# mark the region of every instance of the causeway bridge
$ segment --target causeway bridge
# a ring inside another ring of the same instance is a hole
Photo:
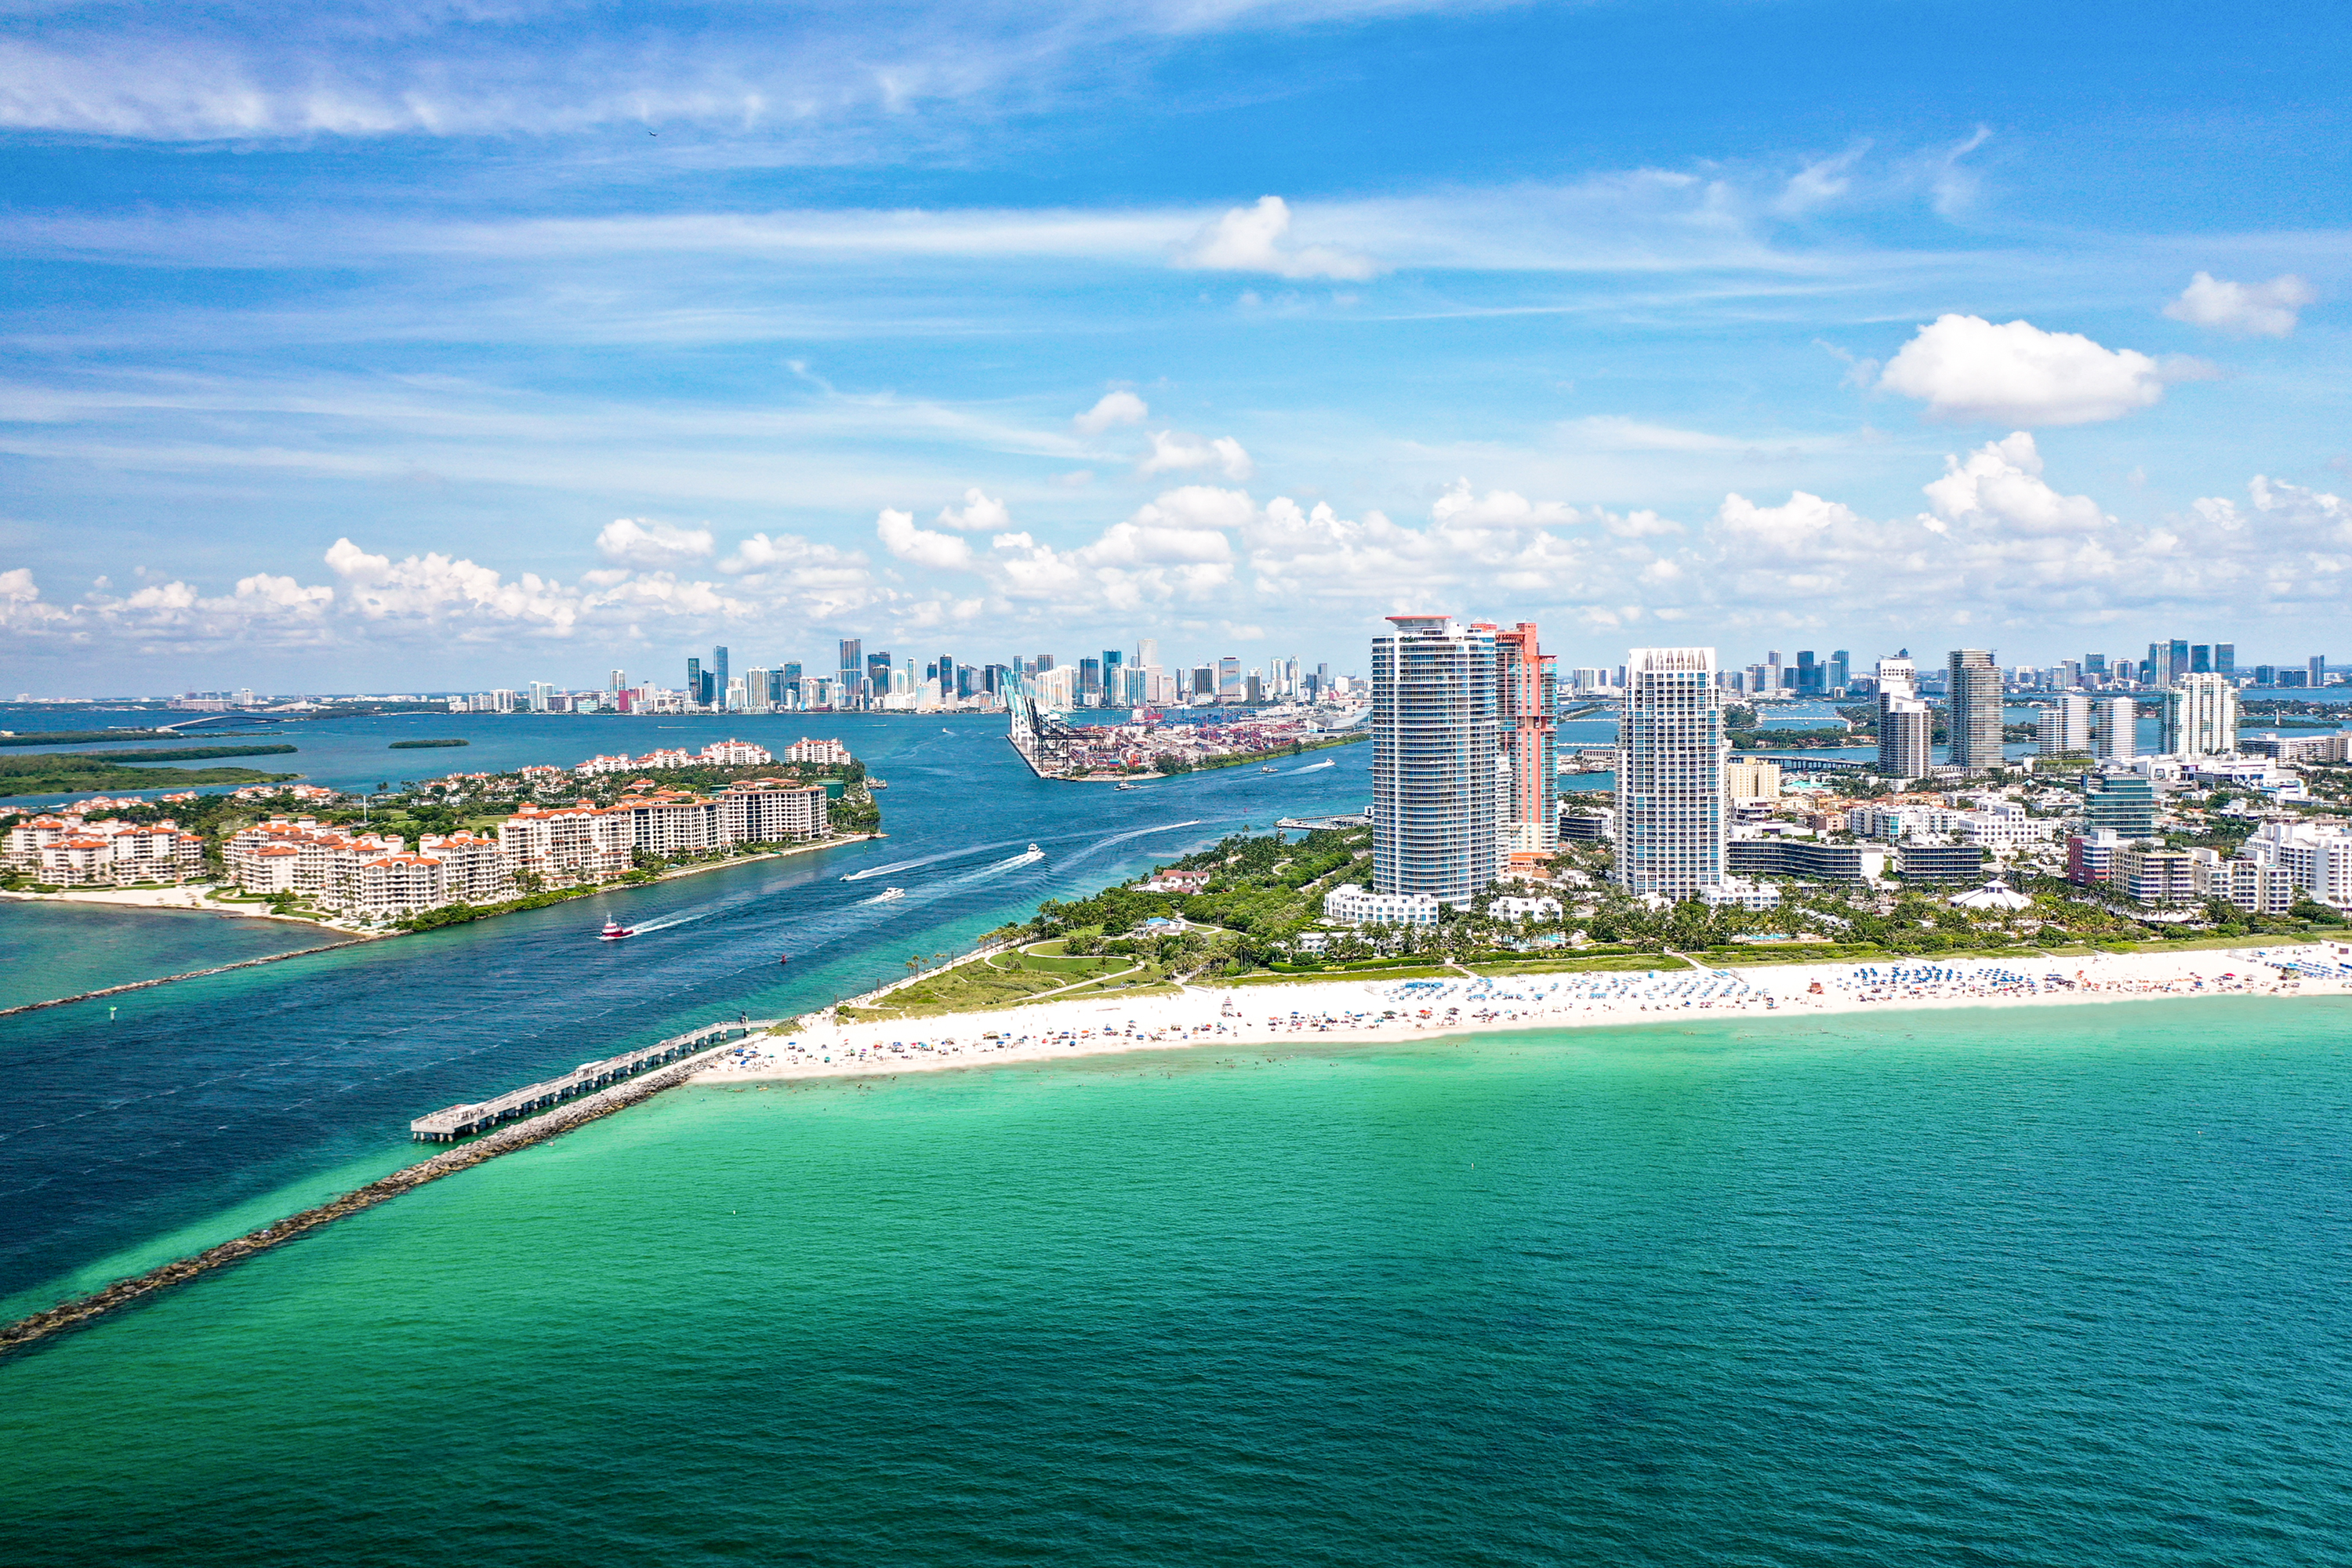
[[[717,1049],[774,1026],[780,1019],[741,1020],[710,1026],[598,1061],[583,1064],[565,1076],[529,1085],[481,1103],[456,1105],[414,1120],[410,1124],[414,1142],[450,1142],[479,1133],[500,1124],[531,1117],[575,1098],[611,1087],[653,1068]]]

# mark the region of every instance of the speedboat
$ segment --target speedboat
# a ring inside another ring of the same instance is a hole
[[[600,933],[600,940],[614,941],[630,937],[635,934],[634,928],[623,926],[616,921],[608,920]]]
[[[1139,788],[1139,784],[1130,782],[1120,782],[1115,784],[1115,791],[1130,791]]]
[[[1269,774],[1276,773],[1276,770],[1273,765],[1265,765],[1261,768],[1260,773]]]

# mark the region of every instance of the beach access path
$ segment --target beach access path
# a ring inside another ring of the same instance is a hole
[[[994,1010],[844,1025],[821,1013],[782,1026],[695,1076],[697,1083],[853,1077],[1206,1045],[1249,1046],[1307,1038],[1366,1043],[1489,1031],[1633,1026],[1702,1018],[1820,1016],[1915,1008],[2043,1006],[2233,994],[2352,996],[2352,943],[2336,942],[2200,951],[1989,959],[1913,959],[1875,963],[1663,969],[1650,972],[1540,973],[1397,981],[1307,981],[1083,997]]]

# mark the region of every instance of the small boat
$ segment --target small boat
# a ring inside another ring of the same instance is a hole
[[[1139,785],[1131,782],[1120,782],[1115,784],[1115,791],[1129,791],[1139,789]]]
[[[1272,765],[1261,766],[1260,773],[1268,774],[1275,773],[1277,770]]]
[[[608,920],[599,934],[602,941],[615,941],[633,936],[636,933],[633,928],[624,926],[615,921]]]

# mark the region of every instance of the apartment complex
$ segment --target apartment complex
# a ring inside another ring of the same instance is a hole
[[[184,831],[169,819],[145,825],[68,812],[36,816],[11,828],[0,851],[0,862],[47,885],[70,887],[151,882],[177,883],[201,877],[205,868],[204,845],[200,836]]]

